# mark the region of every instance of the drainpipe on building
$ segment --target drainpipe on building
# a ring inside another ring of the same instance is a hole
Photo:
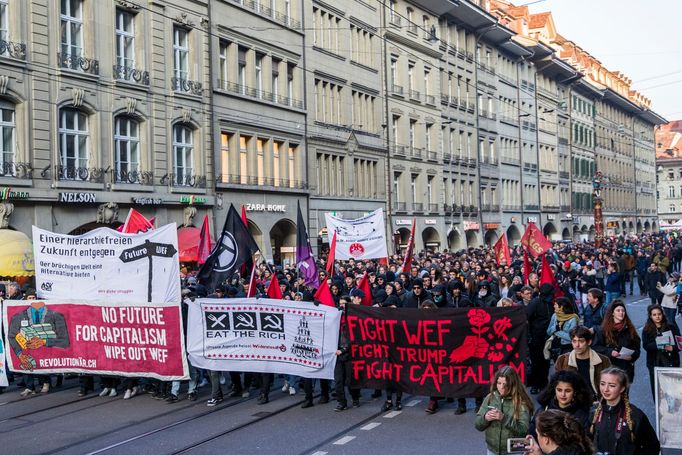
[[[219,155],[212,144],[221,143],[214,140],[214,136],[221,133],[213,130],[213,125],[217,124],[214,120],[214,96],[212,87],[214,71],[213,68],[213,61],[209,57],[209,120],[209,143],[206,148],[210,151],[212,160],[213,160]],[[213,188],[214,204],[211,210],[211,216],[214,233],[219,232],[222,227],[218,228],[216,224],[217,222],[216,210],[217,198],[217,188],[218,176],[214,175],[217,167],[214,160],[212,167],[213,172],[212,179],[207,178],[207,182],[213,182]],[[208,48],[209,56],[213,55],[212,23],[211,19],[212,5],[213,2],[209,1],[207,6],[208,10],[208,25],[207,29],[208,41]],[[204,155],[208,158],[208,152]],[[221,175],[222,173],[222,162],[221,164]]]
[[[303,105],[305,106],[304,123],[304,138],[306,159],[303,165],[303,176],[307,186],[309,185],[308,172],[308,163],[310,160],[308,145],[308,115],[307,92],[307,71],[306,48],[306,36],[304,27],[302,40],[303,82]],[[305,218],[309,230],[311,226],[310,217],[311,212],[310,207],[310,187],[306,188],[306,211]],[[305,24],[305,2],[301,2],[301,24]],[[315,241],[310,243],[314,249],[313,254],[319,257],[319,253],[318,248],[319,242]],[[316,239],[319,235],[319,222],[316,218],[316,222],[314,225],[317,230]],[[308,236],[310,239],[310,232]]]
[[[392,221],[393,217],[392,194],[392,181],[393,177],[391,169],[391,156],[389,130],[391,130],[390,125],[389,99],[388,84],[388,59],[390,58],[387,54],[387,48],[385,34],[386,26],[387,22],[386,18],[387,10],[385,3],[383,6],[383,14],[380,15],[380,25],[382,30],[384,30],[384,37],[381,41],[382,45],[382,53],[384,76],[383,74],[384,84],[384,101],[385,109],[384,132],[386,147],[386,186],[387,208],[386,213],[387,219],[386,228],[387,239],[391,239],[391,244],[394,250],[394,254],[400,254],[400,247],[395,245],[393,233],[393,225]],[[393,138],[394,142],[397,138]]]

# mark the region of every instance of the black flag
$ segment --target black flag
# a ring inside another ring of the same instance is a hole
[[[229,278],[259,249],[255,241],[244,224],[240,216],[231,203],[222,232],[208,258],[199,271],[197,275],[198,280],[207,287],[208,292],[212,293],[219,285]]]

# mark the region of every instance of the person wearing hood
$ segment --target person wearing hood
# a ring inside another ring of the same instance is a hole
[[[432,300],[430,292],[426,291],[423,287],[423,283],[421,279],[417,278],[412,281],[412,291],[405,294],[403,302],[403,308],[419,308],[422,302],[426,300]]]
[[[474,306],[465,291],[464,284],[459,280],[451,280],[448,284],[447,289],[448,287],[449,306],[457,308],[468,308]]]
[[[495,307],[498,300],[499,300],[498,296],[492,293],[492,286],[487,280],[483,280],[478,283],[478,290],[475,301],[477,306],[482,307]]]
[[[679,329],[675,319],[677,312],[677,284],[680,278],[680,273],[675,272],[670,275],[665,283],[658,282],[656,285],[657,290],[663,295],[660,305],[663,309],[663,311],[668,322]]]
[[[385,307],[400,307],[401,303],[394,286],[392,283],[387,283],[385,287],[386,298],[380,306]]]
[[[545,358],[543,353],[545,342],[549,337],[546,332],[553,314],[553,304],[555,291],[553,286],[549,283],[545,283],[540,286],[540,293],[538,297],[534,298],[526,308],[529,327],[529,355],[532,367],[528,382],[531,394],[536,394],[547,385],[549,366],[549,361]]]
[[[438,308],[443,308],[449,305],[445,293],[445,287],[441,284],[437,284],[439,285],[434,286],[431,291],[432,299]]]

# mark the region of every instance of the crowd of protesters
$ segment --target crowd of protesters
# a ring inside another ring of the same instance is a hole
[[[401,270],[402,258],[396,255],[382,262],[353,260],[335,262],[332,275],[320,270],[319,280],[327,280],[335,304],[341,311],[347,305],[359,304],[367,296],[357,285],[364,275],[368,276],[373,306],[423,309],[522,306],[527,314],[529,355],[526,385],[512,368],[498,369],[487,397],[431,397],[425,410],[429,415],[439,411],[441,401],[456,402],[455,415],[467,412],[467,398],[474,398],[477,430],[484,431],[488,453],[506,453],[506,438],[528,436],[527,453],[563,454],[602,453],[616,454],[659,453],[657,437],[645,415],[629,401],[628,390],[636,375],[634,366],[644,348],[653,393],[653,369],[657,366],[680,366],[677,344],[661,346],[655,340],[668,330],[679,336],[676,316],[681,288],[682,243],[674,236],[661,233],[606,239],[598,249],[592,241],[574,244],[558,242],[545,254],[559,286],[540,282],[540,257],[534,259],[531,272],[525,277],[522,248],[512,248],[512,264],[497,264],[492,248],[472,248],[456,252],[420,252],[406,270]],[[271,374],[206,371],[191,367],[186,395],[189,400],[196,400],[198,388],[210,385],[211,391],[207,406],[215,406],[226,397],[248,397],[254,392],[260,404],[268,403],[275,376]],[[336,399],[335,411],[346,411],[350,406],[360,406],[361,390],[347,388],[350,366],[350,349],[346,328],[341,325],[334,382],[320,379],[320,405]],[[182,383],[129,378],[101,377],[99,396],[114,397],[121,391],[125,400],[144,393],[172,403],[179,401]],[[278,280],[283,299],[314,302],[314,289],[308,288],[293,266],[275,267],[264,262],[255,268],[256,295],[264,295],[273,277]],[[181,271],[184,322],[188,308],[196,298],[236,298],[248,295],[249,273],[237,275],[217,288],[208,289],[196,279],[196,271],[184,266]],[[647,322],[640,336],[630,319],[623,298],[636,292],[650,299]],[[303,408],[313,407],[315,380],[285,376],[281,391],[294,396],[302,390],[305,396]],[[19,381],[23,396],[50,392],[52,377],[24,375]],[[400,389],[372,390],[371,399],[382,398],[381,410],[402,409]],[[7,299],[35,298],[35,291],[11,284],[0,290]],[[93,377],[80,376],[80,396],[94,392]],[[326,269],[322,258],[318,270]]]

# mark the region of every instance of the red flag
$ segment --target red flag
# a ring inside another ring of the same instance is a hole
[[[416,218],[413,218],[413,221],[406,251],[403,263],[401,267],[401,272],[406,272],[410,269],[413,257],[414,243],[414,238],[416,222]]]
[[[254,263],[253,265],[248,287],[247,298],[251,297],[255,297],[257,289],[256,280],[256,264]],[[280,293],[281,295],[281,291],[280,289]]]
[[[241,219],[244,225],[247,229],[248,231],[248,222],[247,218],[245,205],[241,205]],[[241,266],[240,271],[240,276],[244,276],[247,270],[247,267],[252,264],[252,259],[250,258]]]
[[[542,257],[541,274],[539,283],[541,285],[547,283],[551,284],[554,287],[555,291],[554,297],[556,298],[565,296],[560,287],[550,266],[545,255],[543,253]]]
[[[494,246],[495,255],[498,265],[502,265],[502,261],[505,261],[507,266],[511,265],[511,257],[507,240],[506,233],[503,233]]]
[[[197,255],[198,259],[197,260],[198,264],[201,265],[205,263],[211,252],[211,242],[209,224],[209,220],[208,215],[205,215],[203,221],[200,233],[199,246],[198,244]]]
[[[327,257],[326,271],[329,276],[333,276],[334,269],[335,255],[337,236],[336,231],[334,231],[330,247],[328,258]]]
[[[121,231],[121,232],[126,233],[130,233],[134,234],[148,231],[149,230],[154,229],[154,225],[140,213],[134,209],[131,208]]]
[[[521,245],[523,246],[535,257],[543,254],[553,246],[550,241],[546,239],[542,233],[534,223],[529,222],[524,234],[521,239]]]
[[[319,287],[314,294],[314,298],[318,300],[321,304],[332,307],[336,307],[330,289],[329,289],[327,280],[326,279],[321,282]]]
[[[282,299],[283,297],[277,278],[275,274],[273,274],[269,285],[266,292],[267,296],[272,299]]]
[[[365,295],[362,299],[362,304],[366,306],[372,306],[372,295],[369,283],[368,278],[367,272],[365,272],[362,277],[358,284],[357,288],[363,291]]]
[[[528,253],[525,248],[523,249],[524,255],[524,281],[525,285],[529,285],[529,276],[532,272],[532,265],[531,265]]]

